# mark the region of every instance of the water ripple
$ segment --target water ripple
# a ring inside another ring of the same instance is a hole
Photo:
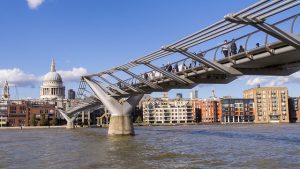
[[[74,130],[56,129],[24,130],[4,130],[0,132],[0,169],[4,168],[11,169],[29,168],[34,169],[47,169],[74,168],[78,169],[107,168],[132,168],[136,169],[169,168],[249,168],[300,168],[300,124],[294,124],[274,125],[210,125],[188,126],[158,127],[142,127],[136,128],[137,135],[133,137],[111,137],[107,136],[107,129],[78,129]]]

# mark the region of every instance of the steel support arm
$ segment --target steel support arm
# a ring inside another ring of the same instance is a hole
[[[107,93],[111,96],[119,96],[119,95],[113,92],[107,88],[102,85],[103,84],[98,83],[99,86]]]
[[[223,65],[218,63],[219,62],[212,62],[208,60],[203,57],[200,57],[192,53],[187,51],[187,49],[179,49],[175,48],[163,47],[163,50],[173,51],[174,52],[178,52],[186,56],[187,57],[197,61],[205,65],[206,66],[218,71],[225,74],[234,75],[241,75],[243,74],[239,71],[231,67],[227,67]]]
[[[92,80],[98,83],[96,83],[101,89],[102,87],[102,90],[106,92],[108,94],[112,96],[120,96],[118,94],[114,93],[104,86],[103,87],[103,83],[102,85],[101,82],[94,80]]]
[[[264,20],[257,18],[247,18],[233,17],[233,15],[226,15],[225,18],[228,21],[235,23],[252,25],[254,27],[284,42],[291,46],[295,47],[296,49],[300,49],[300,39],[299,35],[293,34],[280,29],[277,27],[273,25],[271,25],[267,23],[266,24]]]
[[[134,87],[128,83],[121,79],[112,74],[107,74],[109,75],[118,81],[123,84],[127,87],[135,92],[139,93],[143,93],[144,91],[138,88]]]
[[[109,110],[112,115],[129,115],[129,114],[131,111],[138,103],[143,96],[143,94],[133,95],[131,96],[126,100],[120,103],[120,101],[112,97],[111,97],[104,92],[96,82],[91,79],[87,77],[85,77],[85,80],[92,90],[98,97],[105,107]]]
[[[121,94],[123,95],[127,95],[128,93],[124,91],[117,87],[113,84],[103,77],[101,76],[97,76],[100,78],[105,82],[109,84],[109,87],[113,89],[114,90],[115,90]]]
[[[137,79],[141,82],[149,86],[154,89],[163,89],[162,87],[147,80],[135,74],[128,70],[124,69],[121,70],[128,74]]]

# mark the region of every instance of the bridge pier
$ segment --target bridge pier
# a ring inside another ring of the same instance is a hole
[[[131,112],[139,102],[143,96],[143,94],[139,94],[132,96],[131,96],[126,99],[122,99],[118,100],[107,94],[104,90],[102,86],[90,78],[84,77],[84,79],[99,99],[111,114],[109,127],[108,131],[108,135],[133,135],[135,134],[133,125],[131,117]]]
[[[74,123],[73,121],[67,121],[67,124],[66,129],[74,129],[75,128]]]
[[[67,122],[66,129],[74,129],[75,128],[74,123],[74,121],[78,114],[75,114],[72,118],[68,117],[68,115],[62,110],[58,109],[58,111],[64,118]]]
[[[108,131],[108,135],[133,135],[135,134],[133,125],[132,120],[130,115],[112,115],[110,118],[110,122]]]

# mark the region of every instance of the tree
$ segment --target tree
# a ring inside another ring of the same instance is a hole
[[[30,126],[36,126],[37,125],[36,116],[34,115],[32,115],[30,119]]]
[[[141,116],[138,116],[136,120],[135,119],[135,123],[142,123],[143,121],[143,120]]]
[[[54,117],[51,122],[51,125],[55,126],[58,125],[58,118],[56,117]]]
[[[45,118],[45,114],[43,114],[41,115],[40,126],[47,126],[48,124],[48,119]]]

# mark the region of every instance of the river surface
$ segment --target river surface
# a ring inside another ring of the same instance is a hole
[[[111,137],[107,136],[107,129],[101,128],[84,128],[71,130],[61,129],[37,129],[15,130],[0,130],[0,168],[19,169],[67,169],[72,168],[79,169],[102,168],[126,169],[131,168],[138,169],[159,168],[252,168],[300,168],[300,124],[269,124],[267,125],[207,125],[164,127],[139,127],[135,129],[136,136]]]

